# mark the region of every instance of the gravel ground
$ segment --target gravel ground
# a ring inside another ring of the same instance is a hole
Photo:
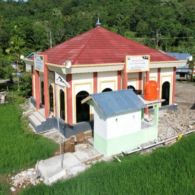
[[[176,102],[178,105],[177,110],[175,111],[167,109],[165,110],[161,110],[159,116],[160,116],[159,121],[159,138],[162,139],[168,138],[190,130],[195,129],[195,83],[187,82],[177,82],[176,85]]]

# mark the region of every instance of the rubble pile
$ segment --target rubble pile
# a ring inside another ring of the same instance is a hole
[[[181,133],[184,133],[195,128],[195,118],[194,111],[189,108],[188,106],[184,105],[178,105],[178,106],[177,110],[164,110],[160,112],[159,123],[159,137],[162,139],[164,139],[172,137],[177,135]]]
[[[12,186],[10,189],[10,190],[14,192],[15,190],[16,192],[16,189],[20,188],[24,188],[29,185],[36,185],[40,183],[41,181],[42,183],[42,177],[41,179],[34,168],[29,168],[31,169],[28,169],[17,174],[18,175],[13,176],[10,178],[10,182]]]

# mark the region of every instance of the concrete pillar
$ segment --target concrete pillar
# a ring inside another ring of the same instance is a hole
[[[173,84],[172,97],[172,104],[176,103],[175,102],[175,98],[176,86],[176,67],[174,67],[173,70]]]
[[[93,75],[93,93],[97,93],[97,72],[94,72]]]
[[[37,110],[40,109],[40,102],[41,104],[40,97],[40,78],[39,71],[35,70],[34,71],[35,85],[35,93],[36,107]]]
[[[149,71],[147,71],[146,74],[146,82],[150,81],[149,80]]]
[[[139,81],[138,86],[139,88],[137,89],[142,90],[142,72],[139,72],[139,78],[138,83]]]
[[[160,87],[161,87],[160,80],[161,68],[158,68],[158,75],[157,79],[158,89],[158,99],[160,99],[161,95],[160,94],[160,90],[161,92]]]
[[[146,74],[146,84],[149,80],[149,71],[147,71]],[[144,109],[144,113],[147,115],[149,115],[149,111],[148,107]],[[145,86],[144,87],[145,89]]]
[[[31,69],[31,73],[32,77],[31,75],[32,79],[32,96],[35,100],[35,92],[34,89],[35,88],[34,84],[35,86],[34,82],[35,78],[34,77],[35,73],[34,72],[34,67],[32,65]]]
[[[67,107],[67,116],[68,124],[71,125],[73,124],[73,119],[72,104],[72,75],[70,74],[69,73],[66,77],[66,79],[70,86],[69,88],[66,88],[67,92],[67,105],[66,103]]]
[[[44,73],[43,75],[44,79],[43,77],[44,81],[44,97],[45,113],[45,118],[48,118],[49,116],[49,88],[48,84],[49,85],[48,77],[49,71],[48,73],[48,68],[46,62],[47,64],[47,56],[45,55],[43,56],[44,60]]]
[[[128,81],[128,74],[126,68],[127,70],[126,66],[126,62],[124,65],[123,76],[123,89],[127,89]]]
[[[121,71],[118,71],[117,74],[117,82],[118,88],[116,89],[121,90]]]

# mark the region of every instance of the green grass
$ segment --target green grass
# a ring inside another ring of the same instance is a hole
[[[21,110],[18,105],[18,102],[21,102],[21,100],[15,99],[11,103],[4,105],[0,105],[0,174],[10,174],[15,173],[19,171],[35,164],[38,160],[46,158],[52,155],[57,148],[57,145],[52,141],[38,135],[33,134],[29,129],[26,121],[21,118]]]
[[[173,194],[182,195],[186,195],[195,194],[195,135],[193,134],[183,139],[174,145],[167,148],[160,148],[154,151],[153,153],[145,155],[136,155],[124,157],[121,163],[114,161],[107,163],[100,163],[95,165],[85,172],[76,177],[66,181],[57,183],[49,187],[42,184],[35,187],[29,188],[22,192],[22,194],[31,195],[51,194],[83,195],[125,195],[129,194],[142,195],[146,194],[149,195],[175,195]]]
[[[9,185],[4,183],[0,183],[0,195],[10,194],[9,193]]]

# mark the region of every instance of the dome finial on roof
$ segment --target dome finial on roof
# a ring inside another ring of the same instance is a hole
[[[96,26],[100,26],[101,24],[99,18],[99,16],[96,23]]]

